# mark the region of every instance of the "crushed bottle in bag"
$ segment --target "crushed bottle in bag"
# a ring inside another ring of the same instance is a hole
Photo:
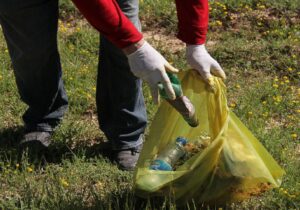
[[[173,167],[179,159],[186,155],[185,145],[187,144],[187,139],[186,139],[182,137],[178,137],[175,142],[169,145],[162,151],[161,151],[152,163],[150,167],[150,169],[155,170],[173,171]]]

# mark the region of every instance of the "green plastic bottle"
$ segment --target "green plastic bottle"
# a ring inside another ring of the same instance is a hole
[[[167,74],[171,82],[173,88],[175,92],[176,98],[182,96],[183,94],[180,81],[179,81],[178,77],[174,74],[173,74],[167,72]],[[159,84],[159,90],[161,97],[167,100],[168,99],[169,99],[165,90],[166,89],[164,89],[162,84]]]

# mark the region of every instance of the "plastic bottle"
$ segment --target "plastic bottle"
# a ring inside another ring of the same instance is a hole
[[[171,144],[165,148],[162,152],[158,154],[157,158],[155,159],[150,167],[150,169],[155,170],[161,170],[168,171],[172,171],[173,169],[172,167],[175,165],[178,160],[186,154],[186,151],[184,147],[186,145],[187,141],[188,140],[182,137],[178,137],[176,140],[176,142]]]
[[[170,100],[167,95],[162,85],[158,86],[160,87],[160,94],[164,99],[168,101],[168,103],[176,109],[183,117],[186,122],[192,127],[196,127],[200,124],[199,123],[194,106],[193,105],[189,99],[185,96],[184,96],[182,91],[180,82],[176,75],[169,73],[168,73],[171,83],[176,95],[176,99],[174,100]]]

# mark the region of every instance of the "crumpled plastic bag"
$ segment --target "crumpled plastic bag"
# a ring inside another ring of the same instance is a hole
[[[259,194],[269,189],[280,186],[282,177],[285,172],[276,162],[263,146],[243,124],[232,111],[228,109],[226,97],[226,88],[222,80],[215,77],[213,79],[215,93],[209,90],[206,84],[201,79],[196,71],[190,70],[182,72],[179,76],[181,80],[183,92],[192,102],[195,106],[199,122],[199,126],[195,128],[190,127],[184,120],[180,114],[165,101],[161,105],[158,110],[151,125],[149,135],[144,144],[134,175],[134,186],[137,195],[142,197],[161,196],[173,195],[178,202],[184,202],[191,201],[201,203],[220,203],[240,201],[250,196]],[[204,149],[193,155],[177,167],[175,171],[164,171],[150,170],[149,167],[157,154],[167,145],[173,143],[178,136],[186,137],[191,142],[205,140],[209,139],[209,142]]]

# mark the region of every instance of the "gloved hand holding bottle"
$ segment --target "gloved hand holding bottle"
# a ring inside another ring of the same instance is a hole
[[[159,102],[159,89],[158,85],[162,84],[169,98],[173,101],[176,97],[176,95],[169,78],[167,72],[173,73],[177,73],[179,71],[168,63],[164,57],[158,52],[146,41],[143,40],[122,50],[127,54],[128,60],[131,70],[135,76],[147,82],[150,87],[153,100],[157,105]]]

